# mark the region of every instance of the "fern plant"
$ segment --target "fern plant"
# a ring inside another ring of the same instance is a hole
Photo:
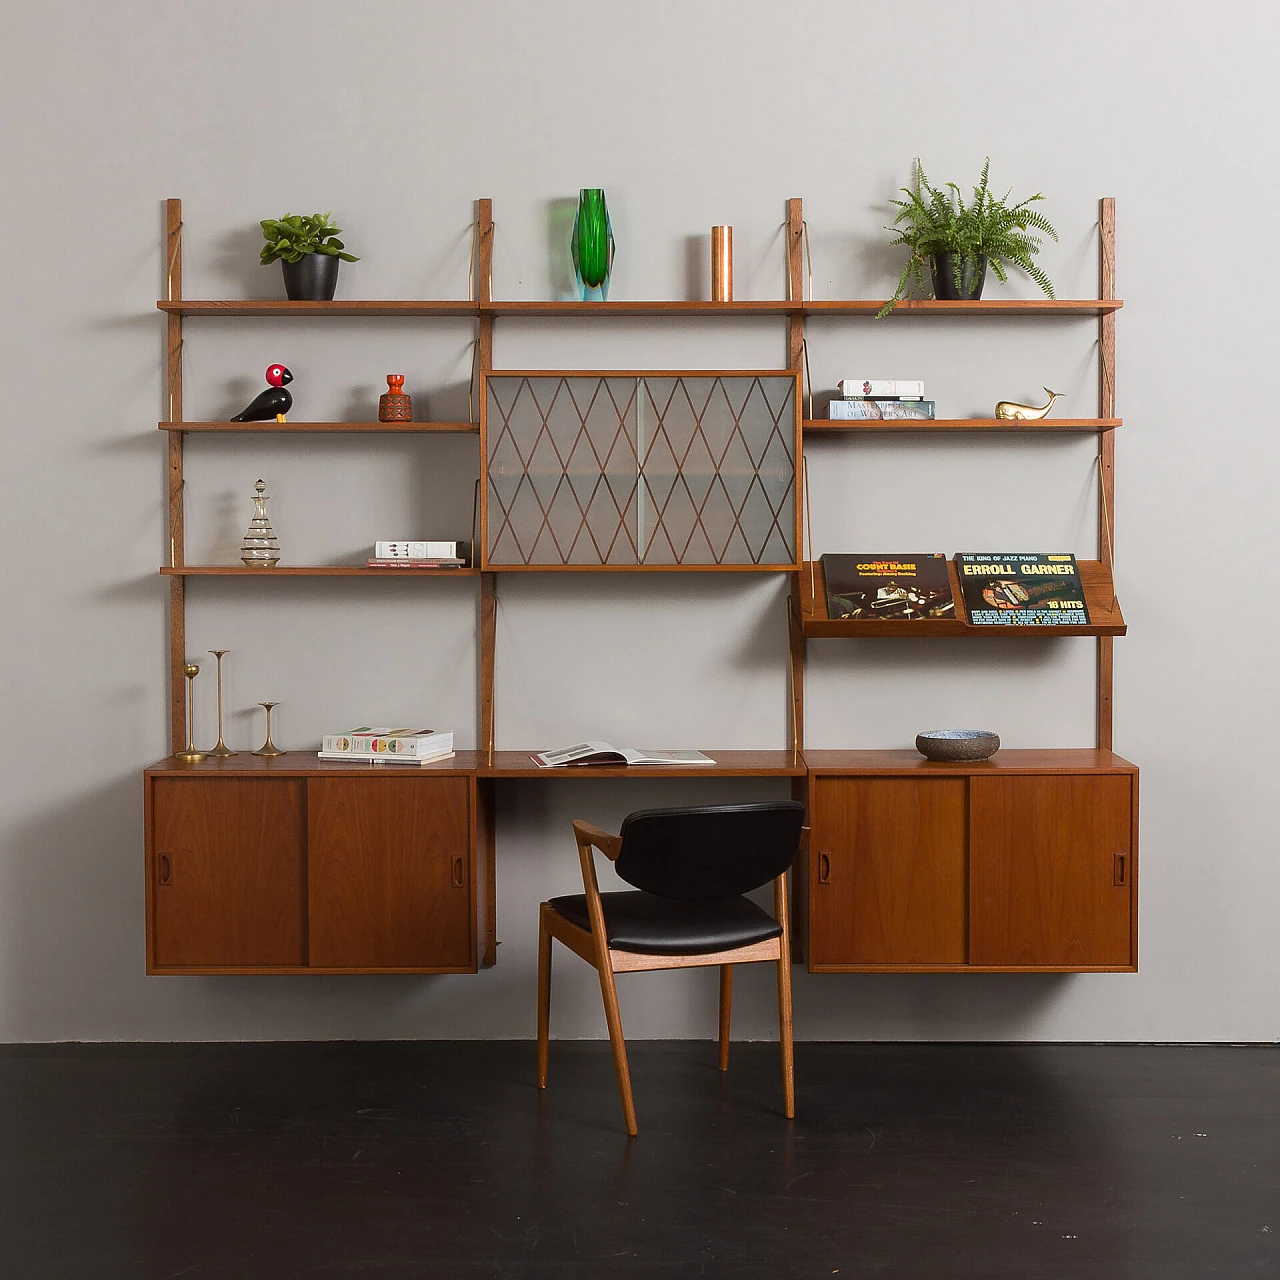
[[[915,188],[900,188],[906,199],[891,201],[899,210],[888,230],[897,232],[890,245],[906,247],[910,253],[892,297],[884,304],[877,316],[889,315],[899,300],[918,293],[930,294],[923,271],[931,255],[950,254],[957,291],[962,290],[965,262],[985,258],[1001,282],[1007,281],[1007,268],[1014,265],[1027,273],[1050,299],[1054,297],[1052,282],[1034,259],[1043,242],[1042,234],[1057,240],[1057,232],[1041,212],[1030,207],[1044,198],[1040,192],[1012,205],[1009,192],[998,198],[989,189],[989,156],[968,204],[957,184],[947,182],[942,190],[934,187],[928,180],[918,157],[915,162]]]

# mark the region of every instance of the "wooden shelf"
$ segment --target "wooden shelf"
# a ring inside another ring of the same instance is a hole
[[[704,300],[612,300],[605,302],[587,302],[571,300],[530,300],[482,302],[480,309],[483,314],[495,316],[577,316],[596,315],[622,317],[739,317],[782,316],[800,311],[803,305],[783,300],[768,299],[719,302]]]
[[[458,316],[475,317],[479,314],[478,304],[472,301],[363,300],[349,301],[250,300],[199,300],[157,301],[157,309],[168,314],[185,317],[366,317],[373,318]]]
[[[570,300],[454,301],[399,300],[307,301],[251,299],[247,300],[199,300],[157,301],[159,311],[185,317],[393,317],[563,316],[610,315],[618,317],[675,316],[696,317],[825,316],[873,316],[884,306],[884,300],[795,301],[772,299],[715,302],[708,300],[613,300],[601,303]],[[892,315],[1099,316],[1122,308],[1121,300],[984,299],[975,301],[912,300],[898,303]]]
[[[817,436],[849,432],[875,433],[896,432],[919,433],[950,432],[984,432],[1038,434],[1046,432],[1094,432],[1110,430],[1122,426],[1122,419],[1052,419],[1024,422],[985,419],[930,419],[856,420],[804,419],[803,429],[806,434]]]
[[[970,301],[932,300],[909,300],[898,303],[891,315],[948,315],[1031,316],[1076,315],[1096,317],[1119,310],[1124,303],[1117,299],[1004,299],[990,298]],[[826,315],[875,315],[883,305],[884,301],[810,301],[803,302],[800,309],[804,315],[814,317]]]
[[[808,772],[817,775],[854,776],[913,776],[939,774],[957,776],[1003,774],[1068,774],[1076,772],[1136,773],[1136,766],[1112,752],[1095,748],[1000,750],[987,760],[960,762],[937,762],[927,760],[913,749],[885,750],[809,749],[803,753]]]
[[[161,566],[161,575],[178,577],[195,576],[226,576],[264,578],[287,576],[311,577],[328,576],[359,576],[393,578],[430,576],[459,578],[477,576],[478,570],[469,567],[455,568],[407,568],[387,569],[362,566],[277,566],[271,570],[238,566]]]
[[[291,421],[281,424],[274,421],[250,422],[209,421],[205,422],[162,422],[157,423],[160,430],[175,432],[327,433],[446,434],[479,434],[479,424],[475,422],[305,422]]]
[[[803,634],[807,637],[834,638],[1005,638],[1093,636],[1123,636],[1127,629],[1114,593],[1112,576],[1108,568],[1099,561],[1078,560],[1077,564],[1092,624],[1085,626],[1011,626],[971,625],[965,618],[956,566],[953,559],[947,563],[957,615],[956,619],[881,620],[831,619],[828,614],[824,573],[821,562],[806,563],[800,573],[800,584]]]
[[[146,777],[168,777],[178,775],[241,777],[260,777],[264,775],[300,777],[334,774],[391,777],[415,777],[425,773],[452,775],[468,775],[478,772],[482,759],[480,753],[473,751],[457,751],[453,757],[421,765],[377,764],[319,759],[315,749],[306,751],[288,751],[279,757],[256,757],[251,749],[242,749],[232,758],[207,758],[197,764],[186,763],[171,757],[156,763],[145,771]]]
[[[508,778],[570,779],[643,778],[790,777],[804,776],[806,771],[803,757],[791,751],[748,751],[705,748],[704,752],[716,761],[715,765],[665,766],[631,766],[619,765],[542,768],[535,763],[530,751],[496,751],[491,764],[482,762],[479,768],[479,777]]]

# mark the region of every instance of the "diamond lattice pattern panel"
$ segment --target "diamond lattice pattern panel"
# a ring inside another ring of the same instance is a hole
[[[486,562],[490,567],[790,565],[796,563],[796,381],[793,375],[571,375],[542,373],[488,376],[486,398],[487,481]]]

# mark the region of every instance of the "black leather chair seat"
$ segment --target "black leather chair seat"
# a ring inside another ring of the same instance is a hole
[[[777,937],[783,932],[777,920],[743,896],[702,903],[680,902],[636,890],[600,893],[610,949],[663,955],[702,954],[737,948]],[[548,902],[551,908],[583,930],[591,930],[585,894],[554,897]]]

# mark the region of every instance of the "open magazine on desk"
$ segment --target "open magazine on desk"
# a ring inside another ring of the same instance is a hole
[[[660,751],[629,748],[616,748],[604,741],[588,741],[570,747],[530,755],[537,765],[544,768],[593,765],[648,765],[667,766],[682,765],[699,766],[714,765],[715,761],[701,752],[694,750]]]

